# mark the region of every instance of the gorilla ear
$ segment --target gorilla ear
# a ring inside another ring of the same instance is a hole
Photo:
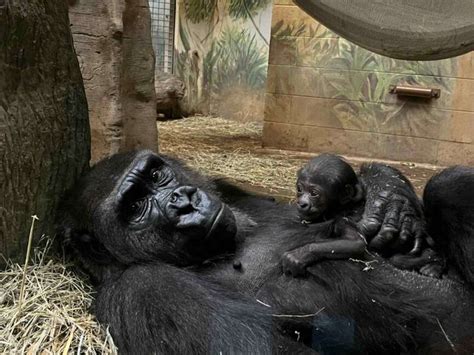
[[[86,232],[77,233],[72,244],[78,253],[85,257],[91,261],[100,264],[111,264],[114,260],[112,256],[101,242],[100,242],[92,235]]]
[[[352,201],[353,197],[355,194],[355,190],[353,186],[347,183],[339,194],[339,201],[341,205],[344,205]]]
[[[348,184],[346,185],[345,185],[343,190],[340,194],[339,199],[341,205],[347,204],[347,203],[360,201],[363,197],[363,190],[360,184],[352,185]]]
[[[97,240],[93,235],[86,231],[76,231],[69,228],[63,230],[64,239],[67,247],[71,248],[80,261],[83,267],[95,281],[101,282],[104,278],[109,265],[115,264],[115,260],[102,243]]]

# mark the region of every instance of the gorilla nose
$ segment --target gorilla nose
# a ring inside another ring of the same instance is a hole
[[[310,204],[307,202],[298,202],[297,205],[298,209],[302,212],[306,212],[309,211],[310,207]]]
[[[181,186],[174,190],[171,196],[170,201],[173,207],[177,208],[178,209],[183,209],[187,208],[192,207],[192,200],[193,196],[197,190],[197,188],[196,187],[188,186]]]

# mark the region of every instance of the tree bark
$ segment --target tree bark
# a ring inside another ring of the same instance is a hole
[[[86,98],[70,32],[66,2],[54,0],[0,0],[0,202],[0,253],[5,257],[16,258],[24,252],[32,215],[36,214],[40,220],[36,225],[35,236],[53,233],[53,223],[58,202],[64,191],[72,185],[77,177],[87,166],[90,155],[89,149],[90,143]]]
[[[157,150],[156,105],[154,86],[154,56],[151,39],[150,16],[147,0],[78,0],[70,2],[70,16],[74,43],[79,60],[89,105],[92,141],[92,161],[96,161],[117,152],[142,148]]]

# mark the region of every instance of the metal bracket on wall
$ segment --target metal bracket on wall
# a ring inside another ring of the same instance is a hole
[[[401,96],[407,96],[423,98],[430,99],[435,98],[439,98],[442,90],[435,88],[429,88],[409,86],[399,85],[391,85],[389,88],[389,93]]]

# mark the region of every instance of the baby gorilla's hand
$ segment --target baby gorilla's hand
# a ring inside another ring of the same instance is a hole
[[[285,252],[282,257],[282,265],[283,271],[286,275],[295,277],[304,276],[306,273],[306,268],[309,262],[308,259],[307,261],[309,253],[304,246],[299,248],[298,248],[288,252]]]

